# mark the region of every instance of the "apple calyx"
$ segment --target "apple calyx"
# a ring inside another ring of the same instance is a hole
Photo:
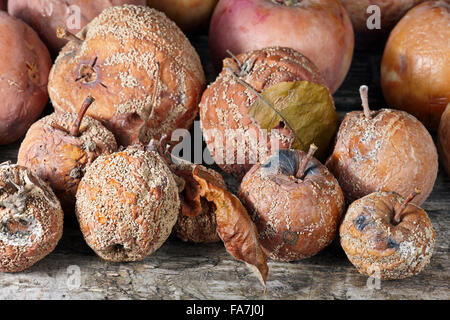
[[[402,216],[404,211],[408,205],[416,196],[422,192],[420,188],[415,188],[415,189],[405,200],[398,211],[396,213],[394,217],[394,222],[398,224],[399,223],[401,222]]]
[[[309,150],[307,154],[302,160],[300,164],[299,168],[296,174],[296,178],[302,180],[304,177],[306,169],[314,154],[317,150],[318,148],[315,144],[311,144]]]

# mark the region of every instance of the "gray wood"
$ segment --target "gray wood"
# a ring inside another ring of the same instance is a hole
[[[434,190],[424,207],[429,214],[437,234],[436,247],[430,266],[418,276],[398,281],[382,281],[373,289],[367,286],[368,278],[359,274],[347,259],[337,241],[317,255],[309,259],[292,263],[269,262],[270,270],[266,294],[260,284],[243,263],[234,260],[225,250],[222,244],[197,245],[183,242],[172,237],[155,253],[142,262],[123,264],[106,263],[95,255],[85,243],[74,218],[67,218],[63,238],[54,252],[26,271],[18,274],[0,274],[0,299],[445,299],[450,299],[449,285],[450,281],[449,270],[450,180],[441,169]],[[361,108],[357,90],[362,83],[370,86],[370,102],[373,108],[386,106],[380,90],[378,69],[381,59],[381,52],[356,52],[350,73],[343,86],[335,95],[336,106],[341,115],[350,110]],[[206,36],[200,35],[191,39],[201,54],[208,80],[213,82],[215,74],[209,61]],[[16,161],[19,142],[11,145],[0,147],[0,162],[8,160]],[[45,113],[51,112],[50,106]]]

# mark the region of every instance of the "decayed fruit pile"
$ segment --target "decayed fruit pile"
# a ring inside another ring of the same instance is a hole
[[[420,1],[405,1],[392,7],[383,2],[388,31],[392,29],[380,68],[383,91],[392,109],[370,110],[367,86],[361,85],[362,110],[348,113],[340,123],[332,96],[348,73],[355,43],[352,22],[358,35],[370,36],[361,22],[368,18],[363,7],[337,0],[276,0],[164,1],[115,1],[30,1],[8,0],[8,12],[0,13],[1,82],[0,87],[0,143],[9,144],[26,134],[19,151],[18,164],[0,164],[0,271],[21,272],[49,254],[62,236],[63,216],[75,213],[87,244],[103,259],[116,262],[139,261],[154,253],[173,233],[184,241],[201,243],[222,241],[230,254],[247,264],[265,286],[269,273],[267,260],[292,261],[307,258],[324,249],[338,236],[348,258],[362,274],[385,279],[398,279],[415,275],[429,265],[436,235],[426,212],[420,208],[433,189],[438,170],[438,151],[428,130],[438,134],[439,152],[444,168],[450,172],[450,4],[446,1],[426,1],[405,12]],[[236,195],[229,191],[221,174],[209,167],[184,161],[171,154],[170,136],[177,129],[189,129],[198,115],[210,154],[221,169],[242,183]],[[220,74],[207,88],[200,58],[178,25],[158,10],[163,10],[188,33],[210,23],[210,50]],[[55,112],[37,121],[49,96]],[[75,27],[78,9],[84,18]],[[52,66],[49,51],[57,56]]]

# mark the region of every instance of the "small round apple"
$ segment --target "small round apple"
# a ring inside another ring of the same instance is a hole
[[[446,1],[428,1],[411,9],[400,21],[393,30],[390,35],[383,54],[381,69],[381,83],[385,99],[391,107],[403,110],[412,114],[424,123],[426,127],[433,131],[437,131],[440,118],[446,106],[450,101],[450,3]]]
[[[227,50],[237,54],[266,47],[278,46],[292,48],[300,52],[310,59],[318,67],[325,79],[330,92],[334,93],[342,83],[349,69],[353,55],[354,41],[354,34],[350,18],[342,5],[336,0],[220,0],[215,10],[211,21],[209,41],[210,49],[213,62],[219,71],[223,59],[228,55]]]
[[[406,199],[393,192],[379,192],[368,195],[351,204],[340,227],[340,238],[341,244],[348,258],[360,273],[377,278],[389,280],[406,278],[418,274],[430,263],[435,241],[435,232],[427,213],[422,209],[410,203],[421,190],[416,190]]]

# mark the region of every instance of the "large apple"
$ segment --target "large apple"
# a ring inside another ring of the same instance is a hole
[[[216,5],[219,0],[147,0],[147,4],[151,7],[163,12],[171,19],[176,22],[179,27],[185,32],[189,33],[197,30],[202,26],[206,26]]]
[[[390,107],[403,110],[412,114],[420,120],[432,131],[437,131],[441,116],[450,99],[450,1],[427,1],[411,9],[400,21],[392,31],[390,35],[384,51],[381,68],[381,84],[385,99]]]
[[[347,11],[352,21],[356,36],[356,41],[358,46],[362,45],[366,46],[373,43],[375,41],[386,39],[389,33],[396,24],[405,14],[411,8],[426,0],[344,0],[340,0]],[[378,17],[380,21],[379,26],[375,22]]]
[[[346,11],[338,0],[220,0],[215,10],[211,21],[209,41],[212,59],[217,69],[221,69],[221,61],[228,56],[227,50],[237,54],[267,47],[278,46],[293,48],[306,56],[318,67],[325,79],[330,90],[333,94],[343,81],[349,69],[352,59],[354,44],[354,35],[351,21]]]

